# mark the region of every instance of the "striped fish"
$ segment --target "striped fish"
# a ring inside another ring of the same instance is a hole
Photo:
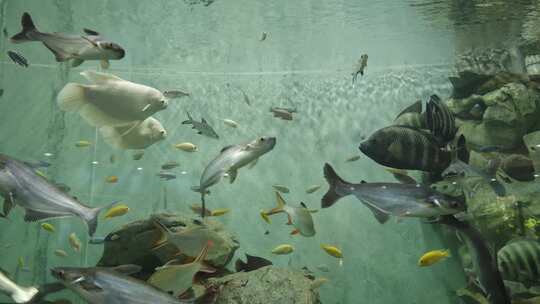
[[[12,59],[11,60],[19,65],[24,67],[28,67],[29,65],[29,64],[26,58],[20,54],[14,51],[11,51],[11,50],[7,52],[8,56]]]
[[[422,101],[418,100],[418,101],[406,108],[400,113],[399,113],[394,121],[393,125],[400,126],[406,126],[419,129],[427,129],[426,124],[425,117],[422,113]]]
[[[539,281],[540,279],[540,244],[538,241],[525,239],[519,239],[521,240],[512,241],[500,249],[497,254],[497,261],[499,271],[505,280],[524,282]]]
[[[359,149],[366,155],[381,165],[397,169],[414,170],[418,170],[432,172],[442,172],[451,162],[452,156],[450,152],[439,149],[439,141],[432,135],[427,132],[404,126],[390,126],[377,131],[365,141],[360,144]]]
[[[441,100],[437,95],[432,95],[428,101],[425,116],[427,127],[435,137],[439,139],[444,142],[448,142],[454,138],[456,131],[455,120],[454,116],[447,106]]]

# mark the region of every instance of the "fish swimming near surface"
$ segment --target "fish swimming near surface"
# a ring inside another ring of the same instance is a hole
[[[435,250],[427,252],[425,254],[421,256],[418,262],[418,266],[423,267],[430,266],[446,258],[450,257],[450,252],[447,250]]]
[[[8,276],[0,271],[0,292],[6,294],[16,303],[27,303],[31,301],[35,297],[39,291],[36,287],[26,287],[20,286],[7,277]]]
[[[248,272],[253,271],[266,266],[272,265],[274,264],[270,261],[261,257],[253,256],[246,253],[246,262],[242,261],[241,259],[237,259],[235,263],[235,270],[238,272],[243,272],[241,271]]]
[[[87,224],[89,235],[93,235],[97,227],[98,215],[102,209],[109,208],[112,204],[108,206],[92,208],[84,205],[74,198],[37,174],[33,169],[24,163],[6,155],[0,153],[0,194],[4,199],[4,215],[7,216],[10,211],[16,204],[25,209],[25,221],[38,221],[48,219],[72,216],[78,216]]]
[[[437,223],[447,225],[460,232],[471,254],[474,270],[478,278],[479,283],[482,290],[490,304],[510,304],[511,302],[506,290],[503,280],[497,267],[497,263],[494,258],[486,242],[479,231],[466,222],[461,222],[453,216],[441,216]]]
[[[443,142],[447,142],[453,139],[456,133],[457,129],[455,125],[455,118],[453,114],[443,101],[436,95],[431,95],[427,105],[425,116],[426,126],[434,136]]]
[[[288,220],[287,225],[294,225],[294,230],[290,233],[293,235],[298,233],[303,236],[307,237],[311,237],[315,235],[315,231],[313,219],[311,215],[312,212],[308,209],[304,203],[301,203],[301,206],[297,207],[292,207],[286,204],[283,198],[279,192],[275,192],[276,194],[277,207],[267,212],[265,212],[266,216],[282,213],[287,214]]]
[[[276,247],[272,250],[272,253],[278,255],[286,255],[291,253],[295,250],[294,246],[287,244],[283,244]]]
[[[72,60],[72,67],[80,66],[86,60],[101,60],[101,67],[105,69],[109,67],[109,60],[117,60],[122,59],[125,55],[125,51],[121,46],[116,43],[105,40],[98,32],[88,29],[84,29],[85,35],[71,35],[59,33],[48,33],[40,32],[36,27],[29,13],[24,12],[21,20],[22,26],[22,31],[9,39],[13,43],[21,43],[35,41],[40,41],[55,55],[56,61],[61,62]]]
[[[356,65],[352,74],[352,83],[354,84],[356,81],[359,73],[362,77],[364,74],[365,68],[367,67],[368,55],[366,54],[362,54]]]
[[[28,67],[29,65],[28,61],[24,56],[17,52],[9,50],[7,53],[11,60],[17,64],[24,67]]]
[[[504,280],[516,281],[528,284],[537,284],[540,280],[540,242],[532,239],[519,238],[509,242],[497,252],[497,257],[498,269]]]
[[[365,141],[360,144],[359,149],[367,156],[381,165],[397,169],[416,170],[431,172],[442,172],[450,163],[452,159],[452,152],[444,150],[440,148],[440,142],[431,134],[423,130],[419,130],[404,126],[390,126],[378,130]]]
[[[130,150],[136,150],[145,149],[154,144],[167,138],[167,132],[159,120],[152,117],[149,117],[140,123],[134,123],[133,125],[129,126],[114,127],[106,126],[99,128],[99,130],[105,142],[111,146],[119,149]]]
[[[273,113],[273,116],[279,118],[283,120],[292,121],[293,119],[293,112],[288,109],[275,107],[272,107],[269,111]]]
[[[124,132],[125,135],[138,126],[151,116],[157,112],[166,109],[168,105],[168,101],[160,91],[154,88],[122,79],[114,75],[110,74],[93,71],[85,71],[80,73],[84,77],[92,84],[88,85],[76,83],[67,83],[58,94],[57,98],[57,102],[61,110],[69,112],[76,112],[86,121],[91,125],[97,127],[118,127],[127,126],[131,127]]]
[[[188,119],[182,122],[182,124],[187,124],[192,125],[192,129],[193,129],[197,130],[197,134],[206,136],[211,138],[218,139],[219,139],[219,136],[203,117],[201,120],[201,122],[195,121],[191,116],[189,112],[186,112]]]
[[[191,288],[193,284],[194,276],[199,272],[213,273],[215,270],[206,265],[204,261],[207,257],[208,251],[211,246],[211,241],[202,250],[192,263],[177,265],[172,264],[174,260],[162,266],[155,269],[156,270],[147,281],[150,284],[176,297],[180,296]]]
[[[329,189],[322,199],[322,208],[326,208],[330,207],[340,199],[349,195],[353,195],[371,210],[378,222],[383,223],[387,222],[390,215],[401,217],[412,217],[429,218],[458,213],[466,210],[464,202],[449,196],[437,192],[426,185],[416,184],[386,183],[368,183],[364,182],[357,184],[350,183],[342,179],[329,164],[325,164],[324,169],[324,175],[329,185]]]
[[[192,187],[193,190],[201,193],[202,208],[205,209],[205,196],[208,189],[219,182],[223,178],[225,174],[229,174],[229,182],[232,183],[236,180],[239,169],[255,161],[260,157],[273,149],[276,143],[276,137],[261,137],[248,143],[228,146],[223,148],[220,152],[220,154],[208,164],[202,173],[199,186]],[[202,215],[204,218],[204,213]]]
[[[163,92],[164,96],[169,99],[173,99],[178,98],[187,97],[191,96],[191,94],[180,90],[167,90]]]
[[[128,276],[140,271],[141,267],[136,265],[122,265],[113,268],[95,267],[84,268],[74,267],[56,267],[51,270],[52,276],[61,282],[69,289],[91,304],[146,304],[150,303],[171,304],[178,304],[182,302],[171,295],[143,281]]]
[[[400,113],[397,116],[394,120],[393,125],[400,126],[406,126],[411,127],[417,129],[427,129],[425,118],[425,116],[422,112],[422,101],[418,99],[418,101],[406,108]]]

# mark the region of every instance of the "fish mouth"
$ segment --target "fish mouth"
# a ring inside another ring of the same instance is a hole
[[[270,137],[268,139],[270,142],[271,149],[272,148],[276,145],[277,141],[277,138],[275,137]]]
[[[361,142],[358,148],[359,148],[359,150],[365,154],[368,154],[369,149],[368,147],[368,143],[364,141],[365,142]]]

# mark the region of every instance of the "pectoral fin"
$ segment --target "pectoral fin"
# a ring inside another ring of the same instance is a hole
[[[110,62],[108,60],[104,59],[100,61],[101,67],[103,69],[109,69],[110,65]]]
[[[256,159],[249,163],[248,168],[248,169],[252,169],[257,164],[258,160],[258,158],[256,158]]]
[[[229,180],[231,184],[234,182],[237,176],[237,170],[229,170],[228,172],[229,176]]]
[[[371,210],[374,216],[379,223],[382,224],[386,223],[389,219],[389,215],[372,206],[368,203],[364,204]]]

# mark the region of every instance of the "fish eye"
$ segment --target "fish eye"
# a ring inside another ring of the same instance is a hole
[[[159,102],[163,105],[167,102],[164,100],[162,100]]]
[[[264,142],[265,140],[262,136],[260,139],[261,142]]]

